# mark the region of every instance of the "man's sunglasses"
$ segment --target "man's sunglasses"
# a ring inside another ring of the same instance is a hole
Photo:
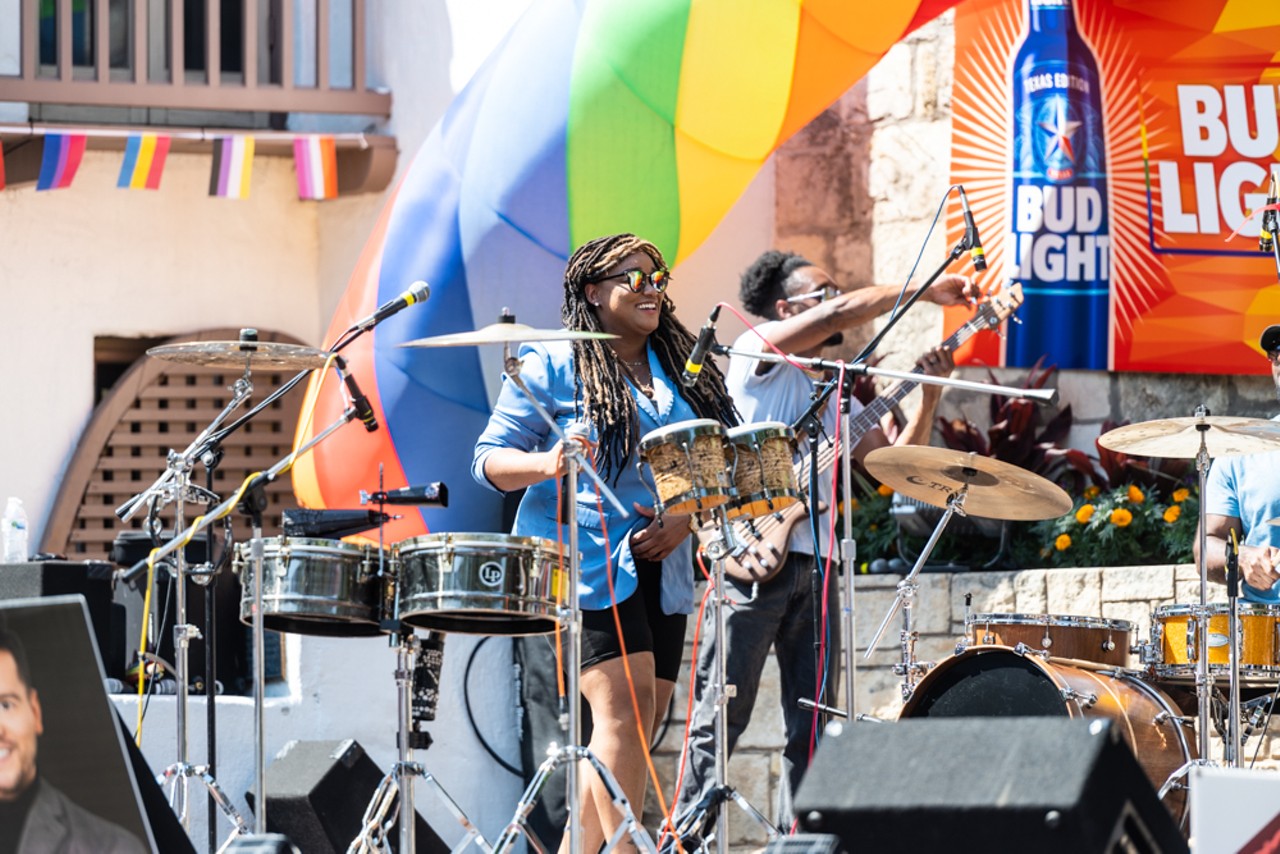
[[[820,303],[836,296],[841,292],[837,288],[831,285],[826,285],[815,291],[799,294],[784,299],[785,303],[793,303],[802,302],[810,300],[816,300]]]
[[[646,283],[656,292],[660,293],[664,292],[670,282],[670,273],[667,269],[659,268],[650,273],[646,273],[639,269],[629,269],[617,274],[603,277],[595,281],[600,282],[616,279],[625,279],[626,286],[634,293],[641,293]]]

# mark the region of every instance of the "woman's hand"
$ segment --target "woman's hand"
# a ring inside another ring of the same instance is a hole
[[[646,526],[636,530],[631,535],[631,548],[633,556],[644,560],[661,561],[675,550],[685,539],[690,532],[686,517],[665,517],[660,525],[654,521],[656,516],[655,510],[633,502],[634,511],[651,522]]]

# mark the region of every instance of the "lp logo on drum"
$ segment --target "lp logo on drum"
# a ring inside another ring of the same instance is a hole
[[[483,564],[478,568],[478,573],[479,579],[484,585],[495,589],[501,585],[504,575],[504,566],[500,563],[491,561]]]

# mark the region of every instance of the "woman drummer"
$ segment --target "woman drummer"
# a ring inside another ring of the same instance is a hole
[[[631,514],[624,519],[608,501],[598,502],[593,481],[581,476],[574,506],[579,527],[581,559],[580,601],[583,612],[581,692],[591,707],[593,730],[588,748],[616,777],[636,816],[642,813],[646,782],[645,746],[639,742],[627,676],[612,607],[615,600],[645,737],[648,741],[672,697],[682,657],[686,619],[693,606],[693,567],[688,525],[683,517],[655,518],[652,495],[636,466],[639,437],[666,425],[701,417],[736,425],[737,419],[720,371],[709,361],[691,389],[676,381],[696,339],[678,319],[666,291],[671,279],[661,254],[653,244],[628,233],[591,240],[572,254],[565,271],[562,320],[570,330],[611,333],[615,338],[525,344],[521,349],[521,378],[563,431],[572,424],[588,429],[597,471]],[[557,539],[557,487],[568,468],[562,446],[519,389],[505,382],[488,425],[476,444],[472,472],[479,482],[504,493],[527,487],[516,516],[513,534]],[[584,851],[596,851],[621,822],[598,776],[589,773],[584,787],[581,813]],[[612,568],[612,595],[605,567]]]

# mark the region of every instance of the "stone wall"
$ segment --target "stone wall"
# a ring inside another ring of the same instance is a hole
[[[919,255],[919,278],[929,275],[949,250],[941,229],[924,238],[948,187],[954,25],[950,13],[925,26],[892,49],[869,75],[776,153],[775,244],[825,266],[844,287],[903,283]],[[1155,607],[1199,602],[1199,582],[1193,566],[1143,567],[922,575],[916,610],[920,657],[948,668],[965,630],[965,596],[971,594],[970,613],[1023,613],[1099,617],[1132,622],[1131,645],[1147,643]],[[1065,371],[1055,381],[1061,405],[1071,405],[1075,423],[1068,444],[1091,451],[1104,421],[1127,422],[1191,415],[1202,402],[1216,415],[1269,416],[1275,412],[1275,388],[1268,377],[1160,375]],[[857,712],[895,721],[902,707],[901,680],[891,669],[900,658],[897,619],[866,667],[860,657],[895,595],[898,575],[869,575],[856,580]],[[782,731],[776,666],[770,661],[755,714],[729,766],[729,783],[765,814],[773,816],[781,770]],[[941,339],[941,314],[933,305],[919,304],[880,346],[886,367],[904,367]],[[667,795],[675,778],[688,696],[688,661],[675,702],[675,719],[655,758]],[[988,396],[947,389],[938,414],[946,418],[966,417],[985,428]],[[730,838],[736,850],[758,849],[766,838],[736,807],[730,807]],[[1167,701],[1196,704],[1182,684],[1151,682]],[[1280,739],[1266,738],[1261,742],[1260,764],[1280,767]],[[997,382],[1019,386],[1022,371],[996,370]],[[874,328],[845,336],[850,351],[868,341]],[[657,827],[657,805],[652,794],[647,802],[646,825]],[[987,370],[971,368],[956,372],[965,379],[987,380]],[[1138,678],[1139,656],[1130,654],[1131,678]],[[1246,744],[1244,756],[1253,756],[1258,737]],[[1225,601],[1221,588],[1214,587],[1210,601]]]
[[[935,663],[934,672],[943,673],[955,665],[956,644],[965,639],[965,614],[1050,614],[1059,625],[1069,615],[1131,622],[1132,632],[1115,636],[1121,649],[1130,644],[1126,678],[1101,677],[1126,701],[1140,697],[1131,680],[1144,680],[1174,712],[1180,707],[1194,721],[1195,697],[1184,682],[1158,679],[1145,668],[1138,648],[1150,643],[1153,611],[1163,605],[1199,603],[1199,578],[1193,565],[922,574],[914,609],[919,639],[917,658]],[[856,711],[886,721],[897,720],[902,709],[902,679],[891,672],[901,658],[899,643],[900,618],[892,621],[877,650],[866,664],[861,658],[879,623],[892,604],[901,575],[865,575],[855,579]],[[753,718],[729,764],[728,782],[768,817],[773,818],[781,773],[782,724],[776,664],[770,659]],[[654,760],[667,794],[671,793],[681,748],[691,668],[687,657],[675,703],[675,716]],[[757,849],[766,842],[765,834],[736,807],[729,806],[730,841],[736,850]],[[1247,739],[1241,756],[1258,758],[1258,767],[1280,768],[1280,737]],[[1135,728],[1158,725],[1136,714],[1130,719],[1091,710],[1085,716],[1099,716]],[[1054,626],[1049,632],[1060,647],[1080,638],[1070,627]],[[1081,678],[1082,668],[1056,661],[1059,678]],[[654,829],[660,823],[655,797],[647,801],[646,825]],[[1221,585],[1209,585],[1210,602],[1226,602]],[[1186,742],[1194,749],[1198,738],[1192,729],[1184,728]],[[1221,759],[1221,742],[1213,736],[1214,757]],[[928,675],[917,691],[929,692]],[[1177,752],[1179,747],[1172,738],[1166,751]],[[1139,755],[1140,762],[1168,758]],[[687,640],[692,644],[692,620]],[[966,596],[972,597],[966,613]],[[875,773],[866,769],[852,773]]]

